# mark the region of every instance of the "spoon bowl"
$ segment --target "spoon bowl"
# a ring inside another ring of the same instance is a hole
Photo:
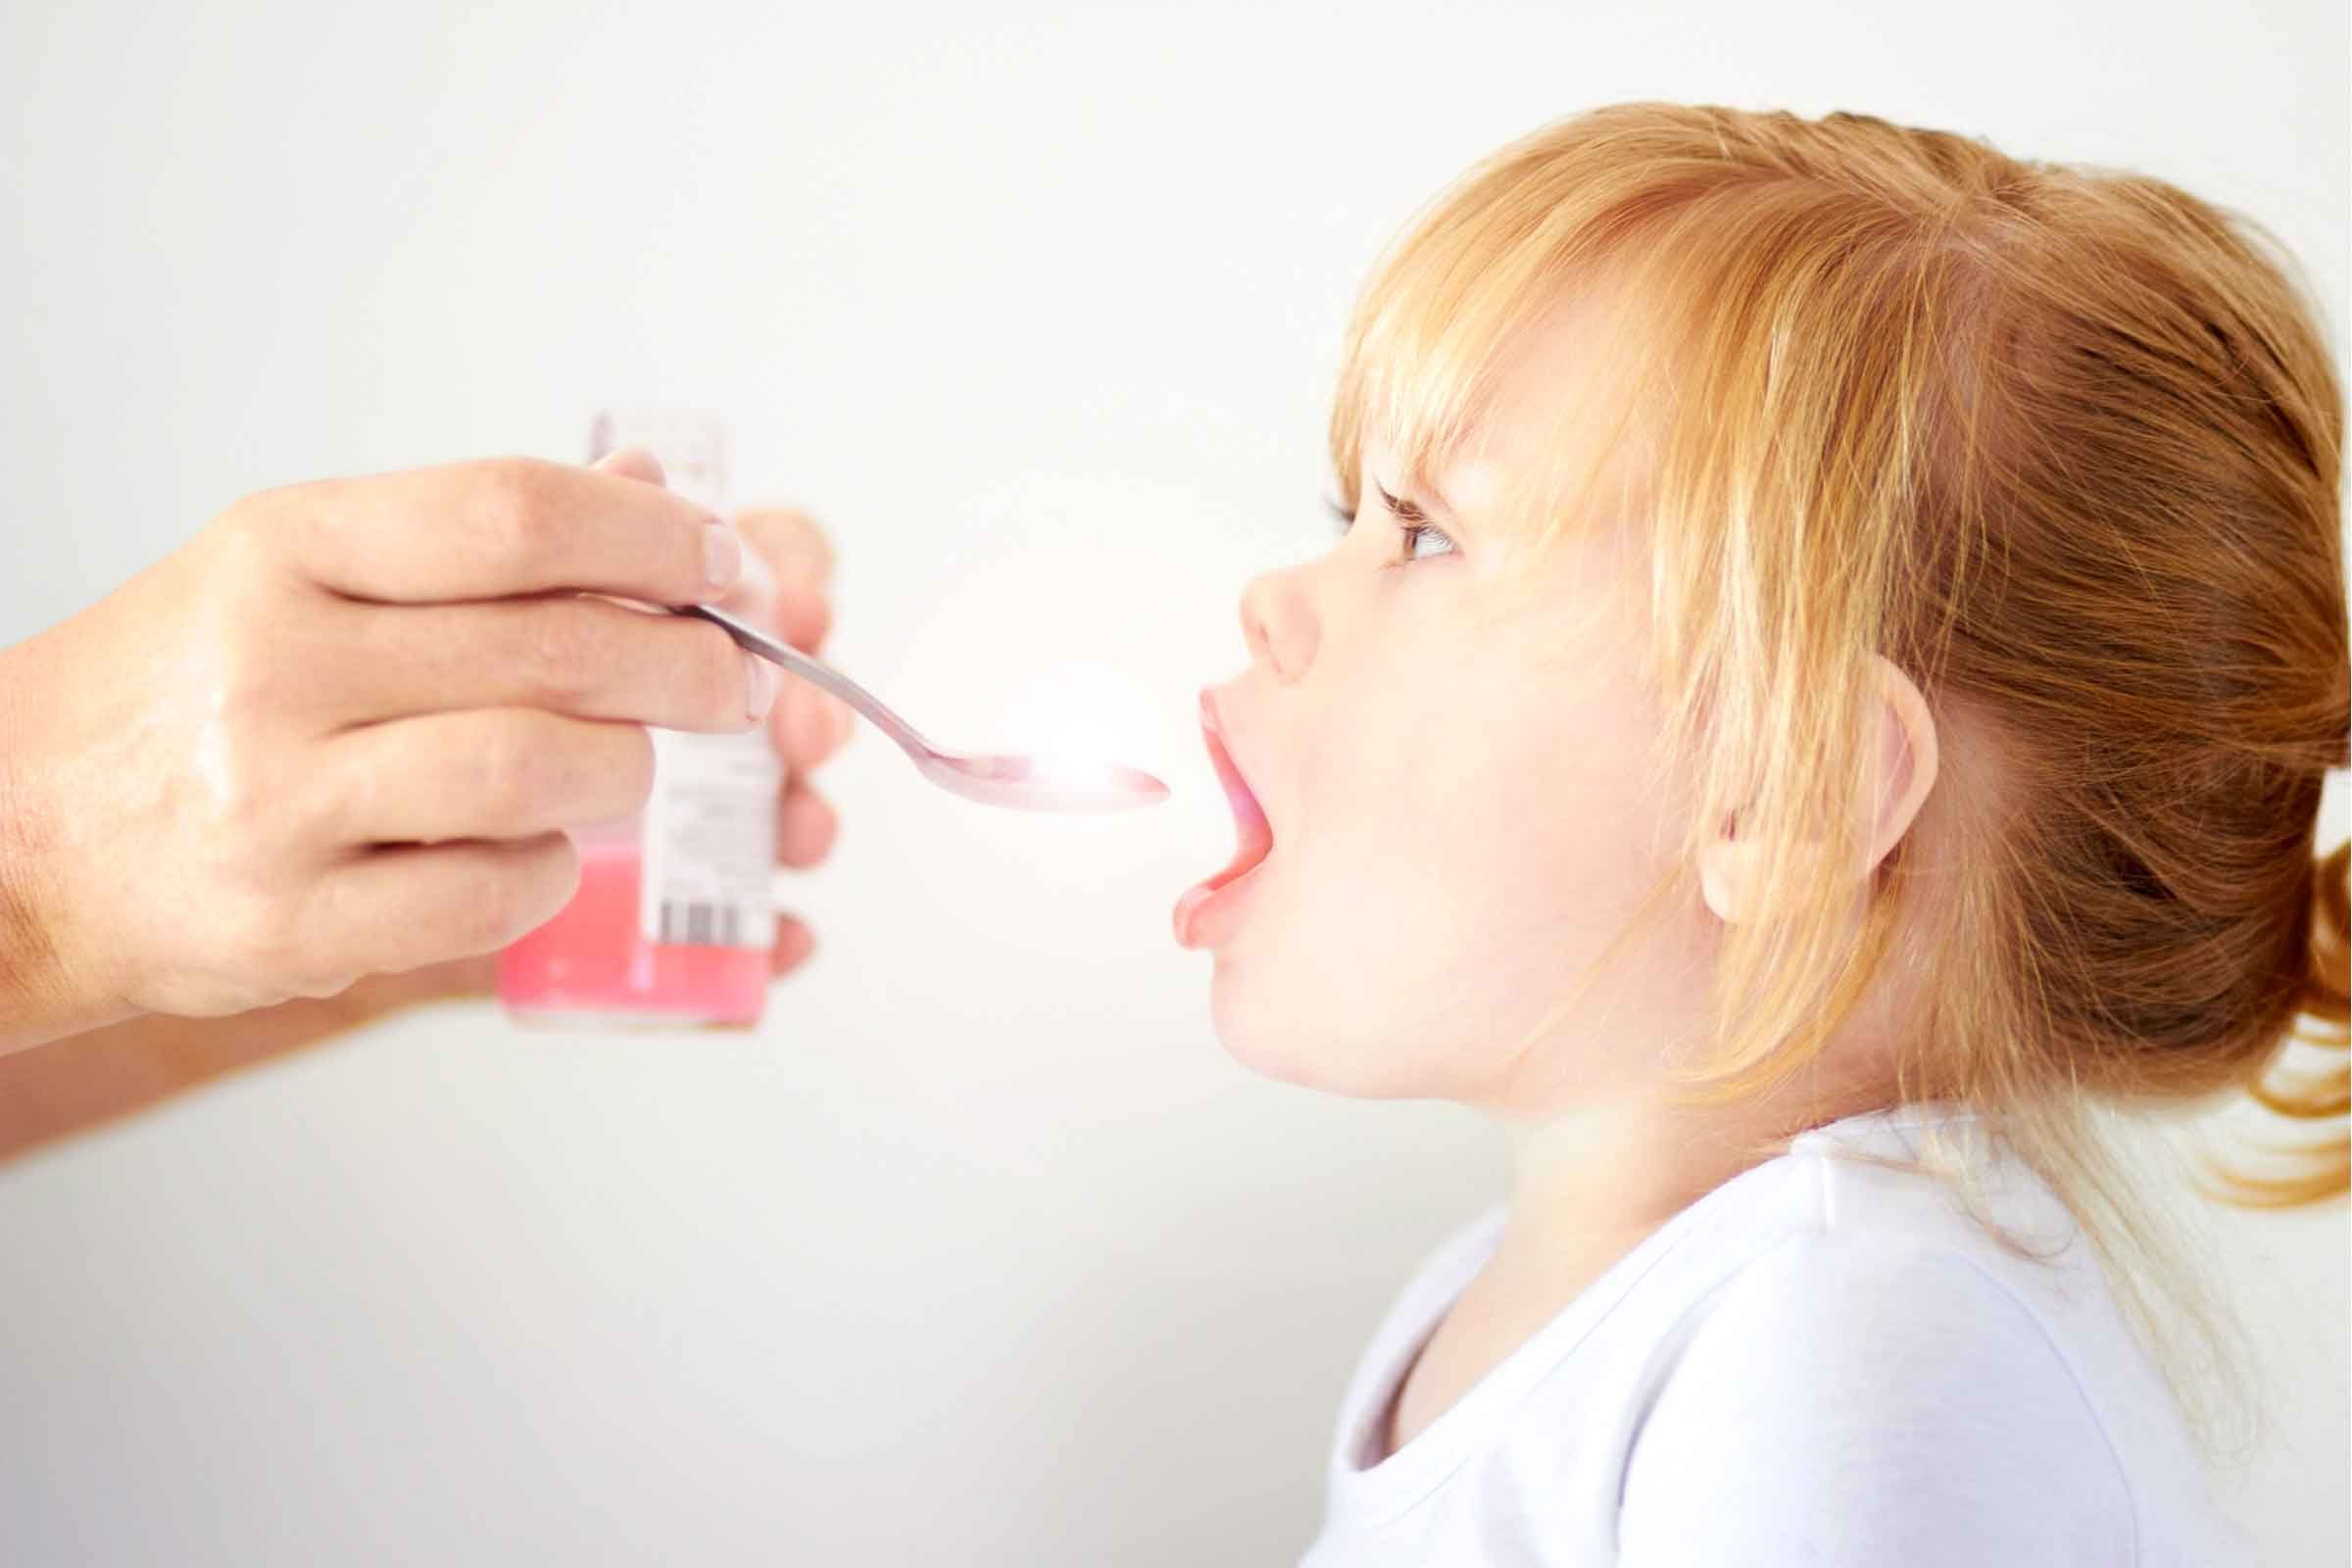
[[[704,605],[670,607],[673,613],[705,620],[719,627],[744,650],[832,693],[880,728],[908,755],[921,774],[935,784],[967,799],[993,806],[1035,810],[1095,811],[1152,805],[1168,798],[1168,787],[1150,773],[1123,764],[1018,756],[973,756],[946,751],[929,742],[866,690],[824,663],[722,612]]]
[[[1168,787],[1152,775],[1133,767],[1111,763],[1072,763],[1053,759],[1015,756],[962,756],[936,752],[916,759],[917,769],[942,788],[982,803],[1019,808],[1081,811],[1115,809],[1150,804],[1168,798]]]

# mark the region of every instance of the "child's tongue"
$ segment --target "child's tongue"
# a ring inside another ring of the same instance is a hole
[[[1254,869],[1266,859],[1273,846],[1273,834],[1265,813],[1212,730],[1204,733],[1211,760],[1235,815],[1238,839],[1235,855],[1226,866],[1183,893],[1174,910],[1174,926],[1178,940],[1189,947],[1188,934],[1192,914],[1220,890]]]

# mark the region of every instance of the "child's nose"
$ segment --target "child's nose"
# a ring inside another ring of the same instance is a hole
[[[1249,584],[1241,599],[1241,620],[1251,659],[1267,665],[1277,679],[1295,682],[1310,664],[1319,639],[1319,624],[1296,567],[1262,573]]]

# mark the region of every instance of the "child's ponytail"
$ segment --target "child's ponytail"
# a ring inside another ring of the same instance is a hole
[[[2313,863],[2307,967],[2297,999],[2298,1012],[2318,1027],[2297,1029],[2281,1040],[2278,1054],[2263,1063],[2247,1083],[2250,1095],[2263,1108],[2299,1126],[2333,1121],[2340,1125],[2318,1137],[2296,1142],[2285,1152],[2298,1167],[2285,1174],[2260,1175],[2231,1166],[2217,1170],[2221,1195],[2250,1206],[2279,1207],[2328,1200],[2343,1195],[2352,1184],[2352,1142],[2342,1124],[2352,1106],[2352,997],[2347,994],[2352,963],[2352,842],[2346,842]],[[2307,1059],[2323,1052],[2332,1057],[2315,1063]]]
[[[2312,927],[2310,941],[2311,972],[2305,982],[2304,1008],[2310,1014],[2344,1029],[2352,1012],[2352,998],[2347,995],[2347,970],[2352,967],[2352,952],[2348,952],[2347,930],[2352,924],[2352,889],[2348,889],[2348,870],[2352,870],[2352,840],[2339,845],[2321,861],[2315,862]],[[2346,1110],[2343,1093],[2339,1088],[2336,1111]]]

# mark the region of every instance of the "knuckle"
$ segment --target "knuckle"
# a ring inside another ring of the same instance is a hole
[[[289,493],[264,490],[237,499],[219,514],[209,530],[212,540],[225,559],[239,564],[252,561],[296,527],[311,510],[289,503]]]
[[[321,961],[300,972],[287,988],[292,996],[313,1000],[323,1000],[337,996],[361,978],[362,970],[346,965],[333,965]]]
[[[323,478],[266,487],[237,497],[215,517],[214,526],[221,532],[269,546],[300,530],[316,529],[342,508],[351,486],[368,482],[349,478]]]
[[[245,662],[267,672],[271,659],[270,644],[282,637],[298,604],[288,592],[287,564],[313,550],[305,536],[317,532],[320,524],[301,514],[229,513],[201,540],[200,553],[193,561],[193,591],[189,593],[189,637],[203,652]]]
[[[223,815],[232,815],[252,785],[241,762],[245,740],[272,713],[274,695],[269,673],[248,661],[231,656],[221,660],[216,671],[204,725],[216,747],[212,796]]]
[[[502,823],[531,821],[545,809],[551,771],[538,726],[518,712],[491,724],[474,751],[473,790],[492,819]]]
[[[557,466],[547,461],[522,456],[486,460],[481,478],[489,528],[496,548],[519,559],[535,559],[543,555],[563,524],[557,498]]]
[[[607,616],[594,605],[579,599],[548,600],[522,609],[531,628],[527,661],[535,685],[547,697],[559,700],[577,700],[593,694],[601,685],[601,676],[609,662],[612,630]]]
[[[330,997],[348,988],[361,974],[344,943],[333,935],[339,925],[327,896],[315,886],[301,889],[282,883],[275,886],[250,885],[239,902],[235,925],[238,956],[249,985],[274,999]]]
[[[287,826],[279,768],[270,765],[251,746],[240,744],[234,724],[214,753],[209,803],[216,843],[220,848],[247,857],[281,836]],[[248,702],[251,697],[224,698],[223,702]]]
[[[746,657],[729,638],[715,627],[697,623],[681,625],[696,639],[687,676],[692,713],[714,725],[739,727],[748,722]]]
[[[256,895],[228,900],[228,907],[220,915],[219,936],[230,956],[230,966],[254,988],[275,995],[307,994],[315,961],[306,933],[307,923],[292,918],[279,902]]]
[[[480,954],[502,947],[523,928],[513,920],[509,911],[514,901],[505,880],[485,877],[479,880],[475,894],[451,910],[446,923],[442,925],[436,961]]]
[[[295,850],[305,854],[332,851],[361,841],[353,812],[354,792],[318,776],[299,778],[287,769],[287,781],[272,806],[275,832],[280,850]]]
[[[485,853],[468,858],[464,875],[453,879],[449,907],[445,911],[447,939],[452,956],[481,952],[500,946],[520,930],[515,912],[523,902],[518,891],[519,878],[510,864],[510,857]]]
[[[226,781],[239,790],[262,787],[250,768],[236,765],[255,737],[283,727],[289,714],[299,708],[299,686],[311,674],[301,662],[282,658],[255,619],[250,617],[221,626],[213,641],[212,684],[205,719],[222,735],[231,764]]]
[[[437,935],[446,956],[469,956],[500,948],[552,917],[569,898],[579,879],[578,853],[564,834],[551,830],[530,840],[483,850],[468,857],[447,886],[448,904]]]

